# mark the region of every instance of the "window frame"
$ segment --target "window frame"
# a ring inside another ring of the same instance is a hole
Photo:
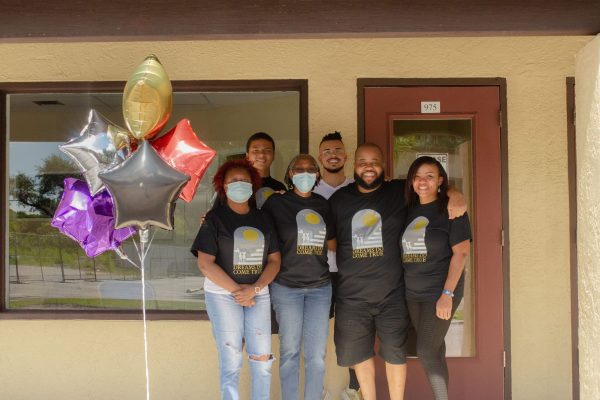
[[[7,95],[14,94],[53,93],[105,93],[122,92],[126,81],[94,81],[92,82],[30,82],[0,83],[0,147],[1,160],[0,165],[0,244],[3,250],[6,249],[8,238],[8,216],[6,210],[8,198],[7,188],[8,182],[8,171],[7,154],[8,150],[7,129]],[[171,81],[174,92],[249,92],[294,91],[299,92],[299,148],[301,153],[308,153],[308,79],[268,79],[266,80],[187,80]],[[0,258],[0,320],[23,319],[27,320],[42,319],[130,320],[142,320],[142,310],[87,310],[83,311],[61,310],[13,310],[7,308],[6,300],[8,279],[5,255]],[[146,310],[147,320],[208,320],[206,311],[189,310]]]

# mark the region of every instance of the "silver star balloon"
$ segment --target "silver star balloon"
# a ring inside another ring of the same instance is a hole
[[[100,173],[99,177],[106,186],[113,197],[115,208],[115,229],[132,225],[145,229],[152,225],[168,230],[173,230],[175,204],[180,192],[188,181],[190,177],[174,169],[161,159],[157,153],[147,141],[142,141],[136,152],[124,162],[108,171]]]
[[[83,173],[86,179],[92,195],[98,194],[104,187],[102,181],[98,178],[98,174],[103,171],[107,170],[123,162],[130,155],[130,139],[126,130],[114,124],[99,113],[93,109],[89,113],[88,124],[84,127],[79,136],[62,145],[59,146],[60,150],[72,158]]]

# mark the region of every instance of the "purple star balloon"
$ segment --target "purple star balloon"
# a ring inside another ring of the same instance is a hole
[[[116,250],[124,240],[133,235],[136,231],[132,226],[119,229],[114,229],[113,200],[109,193],[105,190],[92,197],[87,183],[73,178],[67,178],[64,182],[64,193],[52,219],[51,225],[79,243],[88,257],[95,257],[108,250]]]

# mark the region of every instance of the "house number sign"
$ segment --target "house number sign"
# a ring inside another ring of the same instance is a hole
[[[440,101],[422,101],[421,104],[421,113],[426,114],[432,114],[439,113],[441,112],[441,108]]]

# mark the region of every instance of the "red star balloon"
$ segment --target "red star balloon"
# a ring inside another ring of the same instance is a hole
[[[187,202],[191,202],[196,192],[199,183],[211,162],[216,155],[216,151],[203,143],[194,132],[188,119],[182,119],[176,126],[164,135],[152,141],[151,144],[161,157],[161,158],[178,171],[192,177],[180,193],[180,197]]]

